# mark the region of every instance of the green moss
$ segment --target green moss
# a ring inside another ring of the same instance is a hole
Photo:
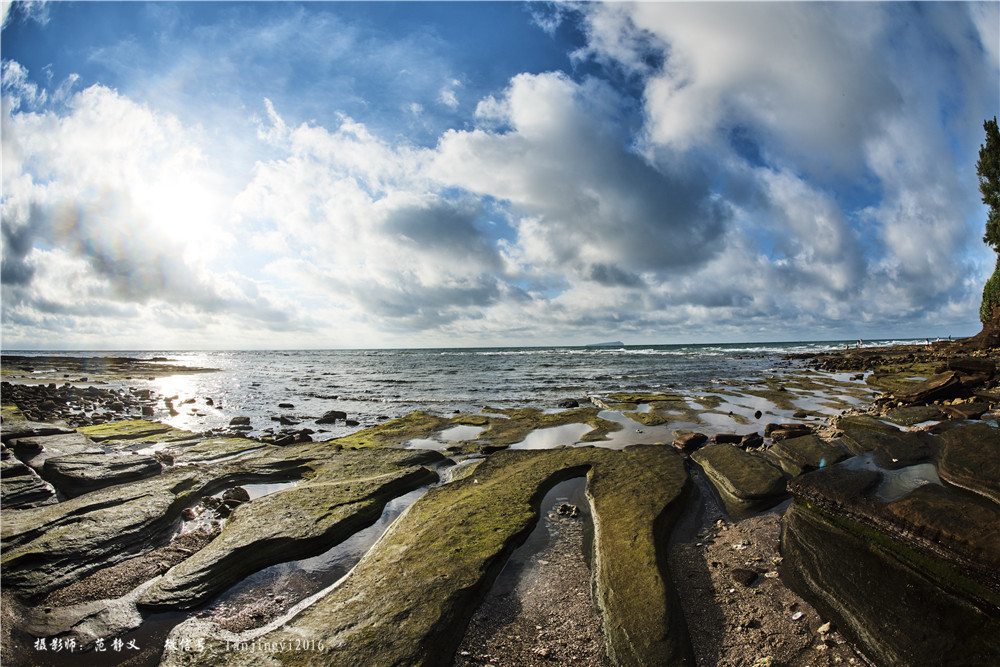
[[[902,392],[917,385],[921,382],[934,375],[940,362],[914,362],[912,363],[904,363],[888,364],[880,366],[866,378],[866,382],[869,386],[877,388],[888,393]]]
[[[451,420],[422,411],[418,411],[398,419],[392,420],[374,427],[362,430],[350,435],[330,441],[341,445],[345,449],[354,448],[383,447],[400,446],[409,440],[420,438],[426,438],[452,424]]]
[[[95,442],[101,442],[121,440],[140,440],[152,442],[166,442],[196,438],[195,434],[191,432],[174,428],[168,425],[144,420],[128,420],[81,427],[77,430]]]
[[[625,665],[634,663],[649,655],[668,656],[673,664],[684,664],[690,656],[679,606],[670,604],[672,596],[663,550],[670,522],[687,481],[682,460],[671,450],[663,447],[637,447],[619,451],[597,448],[497,452],[484,461],[466,478],[431,489],[397,520],[342,584],[308,607],[281,628],[259,638],[272,643],[306,636],[330,646],[322,661],[327,664],[391,664],[432,665],[449,663],[467,620],[514,548],[530,531],[538,517],[541,498],[556,482],[591,471],[589,490],[595,509],[595,587],[609,636],[609,652]],[[210,658],[213,664],[237,664],[241,656],[215,647]],[[168,652],[163,665],[185,664],[182,652]],[[206,626],[195,623],[190,631],[205,636]],[[210,636],[206,646],[219,647]]]
[[[617,403],[626,404],[647,404],[669,402],[679,402],[683,403],[685,399],[679,395],[659,393],[632,393],[616,392],[608,395],[609,400]]]

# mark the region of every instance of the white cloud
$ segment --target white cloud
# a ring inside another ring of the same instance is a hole
[[[221,179],[213,173],[200,149],[197,135],[171,117],[160,115],[99,85],[67,97],[67,111],[16,111],[14,104],[6,99],[3,132],[4,193],[3,212],[3,275],[5,337],[18,340],[17,311],[6,308],[9,302],[28,308],[76,319],[116,313],[116,304],[183,308],[215,317],[224,313],[284,328],[289,315],[277,309],[265,298],[237,285],[214,267],[234,244]]]

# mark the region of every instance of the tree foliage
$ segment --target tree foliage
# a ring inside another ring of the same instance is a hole
[[[992,275],[988,280],[984,288],[982,302],[980,310],[980,320],[984,323],[991,321],[994,315],[995,309],[1000,308],[1000,256],[998,256],[996,268]]]
[[[992,120],[984,121],[984,129],[986,133],[986,143],[980,147],[977,171],[979,179],[979,185],[983,203],[989,207],[985,234],[983,240],[996,251],[1000,253],[1000,132],[996,117]]]

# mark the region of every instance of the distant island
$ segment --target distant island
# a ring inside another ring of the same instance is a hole
[[[621,347],[625,344],[621,341],[610,341],[612,342],[607,342],[587,344],[585,347]]]

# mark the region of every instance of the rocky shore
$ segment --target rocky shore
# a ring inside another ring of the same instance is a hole
[[[3,662],[52,665],[72,652],[101,664],[621,664],[668,665],[997,664],[1000,660],[1000,515],[999,351],[958,344],[851,350],[794,360],[802,368],[754,382],[708,388],[688,394],[625,394],[588,397],[593,406],[489,411],[445,417],[420,412],[321,443],[301,432],[284,439],[243,437],[237,423],[226,433],[191,433],[149,420],[149,408],[164,399],[137,388],[109,389],[96,382],[179,370],[167,360],[46,361],[3,359],[2,474]],[[555,535],[504,599],[492,587],[505,562],[538,521],[543,497],[557,482],[584,475],[594,533],[584,554],[580,519],[543,516]],[[590,428],[577,446],[538,450],[511,449],[535,430],[572,424]],[[249,588],[227,621],[212,611],[213,601],[265,571],[273,573],[261,589]],[[471,438],[423,450],[406,447],[457,426],[476,427]],[[598,447],[628,423],[650,441],[620,449]],[[318,575],[333,562],[350,576]],[[355,558],[340,555],[364,533]],[[390,516],[388,507],[404,498],[408,504]]]

